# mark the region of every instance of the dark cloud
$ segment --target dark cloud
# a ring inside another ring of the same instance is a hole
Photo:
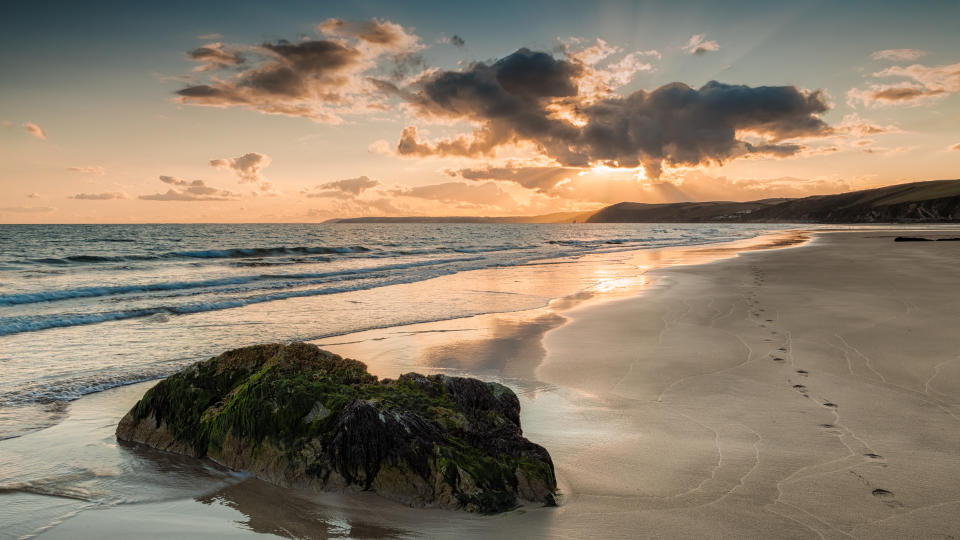
[[[235,200],[238,195],[232,192],[209,186],[202,180],[185,180],[177,177],[167,176],[159,176],[160,181],[173,187],[166,192],[147,195],[141,195],[137,198],[144,200],[165,201],[220,201]]]
[[[80,193],[68,198],[79,200],[104,200],[125,199],[127,198],[126,194],[119,192],[107,192],[105,193]]]
[[[295,42],[283,40],[252,46],[228,46],[218,43],[209,44],[189,52],[188,57],[201,64],[193,71],[214,73],[228,68],[240,70],[227,77],[211,75],[208,80],[179,90],[177,100],[182,103],[219,107],[246,107],[263,113],[305,117],[324,122],[340,122],[341,114],[354,113],[377,108],[375,88],[368,80],[367,72],[392,72],[405,76],[424,62],[414,53],[422,47],[417,37],[395,23],[373,19],[366,21],[344,21],[332,19],[321,24],[317,28],[332,39],[307,39]]]
[[[449,43],[459,48],[465,46],[465,40],[458,35],[454,34],[449,39]]]
[[[419,53],[406,53],[402,54],[394,55],[391,59],[393,66],[390,72],[391,78],[395,80],[401,80],[409,76],[414,75],[422,71],[427,67],[425,59],[423,55]]]
[[[543,154],[565,166],[578,167],[600,164],[616,167],[635,167],[642,164],[652,178],[658,176],[663,165],[690,165],[717,163],[753,153],[781,157],[797,154],[803,147],[784,140],[827,135],[832,129],[818,117],[829,108],[822,91],[803,91],[793,86],[768,86],[752,87],[711,81],[698,89],[679,83],[671,83],[650,91],[639,90],[625,97],[611,94],[598,100],[579,94],[578,81],[587,68],[581,63],[555,58],[549,54],[521,49],[493,64],[477,63],[462,71],[440,71],[424,77],[408,90],[382,83],[381,88],[402,97],[426,117],[471,121],[481,124],[472,134],[429,143],[420,141],[413,127],[404,130],[397,148],[397,154],[411,156],[442,155],[489,157],[500,146],[530,142]],[[556,113],[562,109],[578,119],[577,123]],[[746,134],[763,140],[749,142],[743,139]]]
[[[187,53],[188,58],[192,60],[200,63],[200,65],[194,68],[194,71],[209,71],[231,67],[245,63],[245,58],[237,48],[230,47],[218,42],[213,42],[192,50]]]

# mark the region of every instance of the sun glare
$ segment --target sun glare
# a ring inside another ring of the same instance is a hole
[[[647,179],[646,171],[641,165],[634,168],[613,167],[605,165],[595,165],[589,170],[593,175],[602,176],[610,176],[617,179],[630,177],[628,178],[638,181]],[[578,176],[584,176],[585,172],[579,172]]]

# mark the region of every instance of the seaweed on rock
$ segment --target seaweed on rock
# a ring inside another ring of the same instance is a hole
[[[244,470],[279,485],[328,490],[363,489],[414,506],[437,506],[486,513],[499,512],[516,507],[519,499],[553,505],[556,483],[552,461],[546,450],[521,436],[519,399],[507,386],[466,378],[407,373],[394,380],[380,380],[368,373],[363,363],[340,357],[306,343],[260,345],[238,349],[193,365],[164,380],[149,390],[117,426],[117,438],[173,452],[212,459],[235,469]]]

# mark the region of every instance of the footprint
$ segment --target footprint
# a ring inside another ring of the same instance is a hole
[[[830,408],[837,408],[838,406],[837,404],[830,402],[827,402],[823,403],[823,406]]]
[[[831,429],[835,427],[833,424],[830,424],[827,423],[823,424],[819,424],[819,427],[827,429]]]
[[[865,453],[864,456],[869,458],[872,459],[882,459],[882,456],[879,455],[874,453]]]
[[[797,384],[793,385],[793,387],[796,391],[797,390],[802,392],[807,390],[806,389],[805,385],[800,384]]]
[[[883,500],[886,505],[893,508],[898,508],[903,506],[901,503],[893,499],[894,498],[894,494],[888,490],[879,488],[872,490],[872,495],[879,499]]]
[[[778,362],[783,362],[786,360],[783,358],[779,357],[775,357],[774,356],[773,361]]]
[[[808,373],[808,371],[804,370],[800,369],[802,370],[796,370],[796,373],[803,375],[807,375]]]

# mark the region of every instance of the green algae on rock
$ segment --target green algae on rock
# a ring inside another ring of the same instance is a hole
[[[519,499],[553,505],[556,486],[553,464],[547,450],[521,436],[519,399],[507,386],[467,378],[407,373],[394,380],[378,378],[368,373],[363,363],[340,357],[305,343],[259,345],[238,349],[193,365],[158,383],[119,421],[117,439],[200,458],[205,457],[279,485],[322,490],[370,489],[385,497],[413,506],[434,506],[486,513],[500,512],[516,507]]]

